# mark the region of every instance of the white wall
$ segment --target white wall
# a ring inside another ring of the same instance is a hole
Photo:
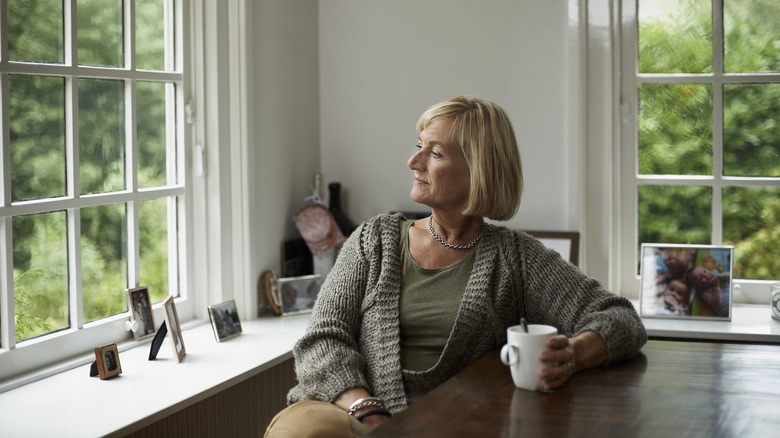
[[[537,0],[405,0],[383,1],[349,0],[319,0],[320,148],[323,177],[326,181],[341,181],[344,187],[343,201],[349,216],[355,221],[362,221],[376,214],[393,210],[426,210],[410,200],[412,173],[405,165],[416,144],[415,124],[420,114],[429,106],[445,98],[459,94],[483,97],[504,107],[512,119],[519,140],[526,181],[525,196],[518,215],[509,225],[524,229],[579,230],[579,147],[570,143],[569,130],[576,127],[567,118],[572,97],[568,91],[568,2]]]
[[[249,199],[250,235],[246,237],[249,241],[252,277],[256,283],[263,271],[270,269],[280,272],[280,245],[283,240],[299,236],[291,219],[292,213],[304,205],[304,198],[310,194],[314,174],[320,171],[318,56],[318,29],[317,2],[313,0],[262,0],[247,2],[248,56],[251,60],[248,66],[248,128],[248,160],[254,165],[249,168]]]
[[[421,113],[437,101],[458,94],[478,96],[497,102],[507,110],[518,134],[526,181],[526,193],[518,216],[507,225],[524,229],[580,230],[580,119],[576,64],[569,25],[569,1],[463,0],[262,0],[246,2],[248,98],[249,215],[251,224],[248,239],[251,275],[255,282],[265,269],[280,270],[280,242],[298,236],[290,215],[303,205],[317,171],[323,174],[323,195],[330,180],[343,182],[343,202],[349,216],[357,222],[390,210],[422,210],[409,199],[412,174],[405,165],[416,144],[415,122]]]

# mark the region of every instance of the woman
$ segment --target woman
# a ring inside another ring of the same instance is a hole
[[[407,163],[414,175],[411,198],[432,209],[430,218],[408,221],[401,215],[380,215],[362,224],[349,238],[322,287],[305,335],[293,348],[299,384],[288,393],[289,407],[272,421],[266,436],[362,436],[461,370],[506,343],[506,329],[526,318],[529,323],[554,325],[561,334],[550,339],[540,361],[557,363],[539,373],[546,391],[560,387],[576,371],[635,356],[646,340],[646,332],[630,301],[614,295],[527,234],[487,223],[483,219],[508,220],[518,211],[523,185],[521,162],[512,126],[505,112],[495,104],[480,99],[456,97],[430,107],[419,119],[417,150]]]

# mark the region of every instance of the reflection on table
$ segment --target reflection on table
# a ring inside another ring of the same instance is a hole
[[[508,368],[501,363],[497,352],[491,353],[439,387],[373,432],[371,437],[497,437],[534,436],[557,437],[598,436],[775,437],[780,435],[780,346],[694,342],[649,341],[638,357],[631,360],[576,373],[564,387],[552,393],[525,391],[514,387]]]

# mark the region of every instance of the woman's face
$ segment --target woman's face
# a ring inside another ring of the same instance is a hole
[[[468,198],[470,186],[470,177],[466,160],[457,144],[451,139],[450,134],[451,121],[445,118],[438,118],[420,132],[417,144],[417,151],[408,161],[408,167],[415,172],[411,197],[416,202],[434,208],[448,210],[462,211],[465,207]]]

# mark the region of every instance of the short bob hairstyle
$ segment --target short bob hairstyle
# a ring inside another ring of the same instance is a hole
[[[457,142],[466,160],[470,173],[470,190],[468,202],[463,212],[464,215],[481,216],[500,221],[511,219],[518,212],[523,190],[523,178],[521,158],[512,125],[505,111],[497,104],[477,98],[457,96],[435,104],[424,112],[419,119],[416,126],[418,134],[438,118],[445,118],[452,121],[450,138]]]

